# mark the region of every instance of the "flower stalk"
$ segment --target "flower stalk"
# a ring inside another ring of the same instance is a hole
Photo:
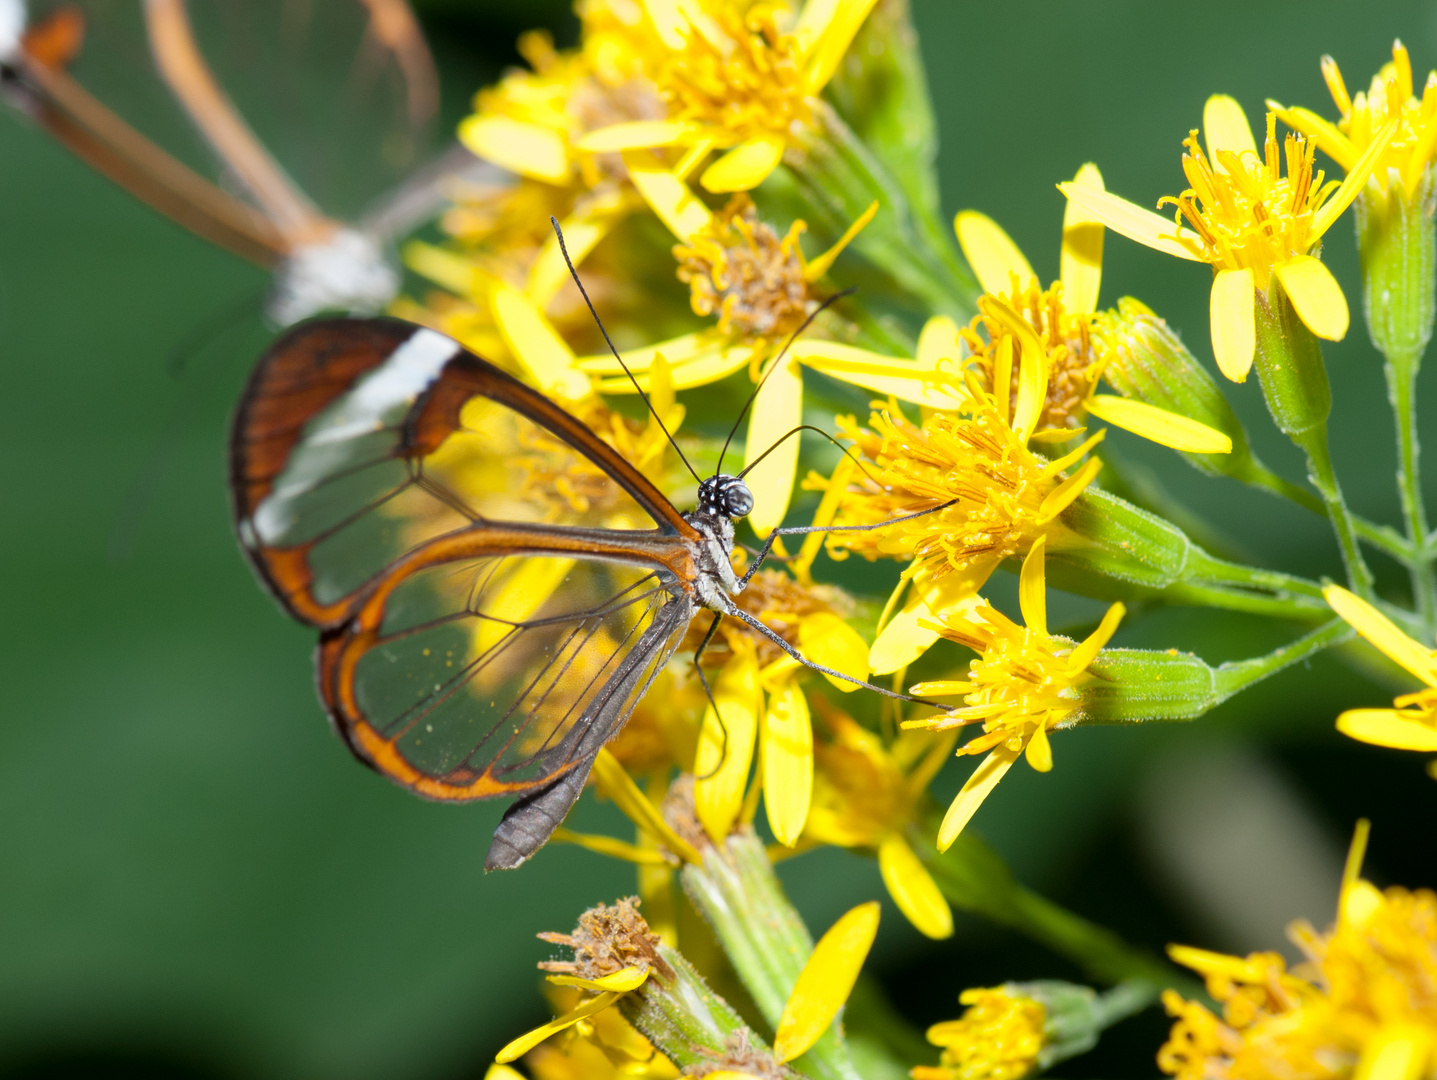
[[[1401,185],[1391,185],[1386,193],[1367,192],[1356,202],[1357,232],[1363,279],[1364,304],[1371,342],[1383,355],[1389,398],[1395,419],[1398,455],[1398,485],[1407,537],[1415,549],[1429,532],[1418,467],[1420,448],[1415,399],[1416,380],[1437,312],[1437,225],[1432,214],[1437,207],[1437,184],[1430,166],[1410,199]],[[1419,552],[1409,563],[1413,591],[1420,620],[1429,637],[1437,628],[1437,587],[1430,558]]]
[[[1371,599],[1374,581],[1358,544],[1356,528],[1345,502],[1330,457],[1326,422],[1332,406],[1330,387],[1318,339],[1299,316],[1279,281],[1265,294],[1256,294],[1255,330],[1256,334],[1255,363],[1267,405],[1277,427],[1299,447],[1307,457],[1310,481],[1318,491],[1336,534],[1350,585],[1359,594]]]

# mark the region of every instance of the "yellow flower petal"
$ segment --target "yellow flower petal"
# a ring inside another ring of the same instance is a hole
[[[565,183],[571,173],[564,136],[554,129],[501,116],[472,115],[460,123],[458,131],[459,140],[475,154],[517,174],[555,184]]]
[[[1041,774],[1052,770],[1053,764],[1053,759],[1050,741],[1045,726],[1039,725],[1027,742],[1025,749],[1025,755],[1030,767]]]
[[[955,217],[954,226],[958,241],[983,290],[990,295],[1008,295],[1012,290],[1011,274],[1017,274],[1019,287],[1026,288],[1036,275],[1021,251],[1001,227],[992,219],[976,210],[959,211]]]
[[[901,358],[889,357],[856,347],[827,341],[809,339],[796,342],[789,350],[790,357],[831,377],[885,396],[891,396],[931,408],[951,410],[958,408],[967,400],[967,391],[959,373],[959,362],[954,359],[951,372],[933,369]]]
[[[607,153],[673,145],[690,140],[698,134],[698,128],[691,124],[672,121],[632,121],[599,128],[586,134],[575,143],[576,149],[594,153]]]
[[[1095,395],[1087,400],[1087,409],[1093,416],[1157,443],[1182,451],[1196,453],[1230,453],[1232,449],[1231,437],[1200,422],[1137,400],[1108,395]]]
[[[635,188],[654,212],[679,240],[689,243],[697,233],[709,225],[712,214],[683,181],[657,163],[652,156],[640,151],[623,153],[623,159]]]
[[[759,389],[751,410],[745,445],[745,465],[750,465],[802,422],[802,404],[803,386],[801,368],[792,356],[783,356]],[[781,524],[788,508],[796,479],[800,437],[793,434],[744,475],[754,499],[754,507],[748,518],[750,525],[759,536],[765,536]]]
[[[826,251],[806,263],[804,270],[804,280],[811,282],[816,281],[824,275],[841,253],[874,217],[880,208],[879,200],[874,200],[869,206],[850,226],[835,244]]]
[[[469,260],[455,253],[418,240],[411,240],[404,245],[401,255],[404,265],[418,274],[460,296],[469,296],[484,277]]]
[[[1040,505],[1038,517],[1040,522],[1049,521],[1061,514],[1082,492],[1096,477],[1102,466],[1101,460],[1097,458],[1090,458],[1075,473],[1046,495]]]
[[[1397,121],[1391,121],[1377,133],[1360,158],[1355,162],[1340,186],[1322,206],[1314,217],[1309,232],[1309,243],[1315,243],[1335,222],[1360,192],[1378,164],[1398,126]]]
[[[908,666],[936,642],[939,636],[937,631],[924,624],[942,621],[947,615],[973,610],[979,602],[975,592],[996,566],[995,562],[990,566],[976,567],[969,576],[950,574],[926,595],[916,588],[904,607],[883,626],[869,652],[869,667],[872,674],[887,674]]]
[[[639,987],[647,980],[649,973],[647,968],[630,966],[596,979],[585,979],[574,976],[555,974],[547,975],[547,981],[556,985],[576,987],[598,992],[626,993]]]
[[[1179,241],[1181,236],[1196,246],[1198,242],[1197,234],[1188,229],[1179,227],[1171,220],[1110,193],[1069,182],[1058,185],[1060,191],[1095,220],[1116,232],[1144,245],[1174,256],[1192,261],[1203,261],[1191,249]]]
[[[839,918],[821,938],[797,979],[777,1026],[773,1049],[775,1057],[782,1062],[791,1061],[812,1047],[828,1028],[850,994],[877,933],[881,909],[877,901],[871,901],[854,908]]]
[[[496,324],[511,352],[524,369],[533,385],[545,393],[562,400],[577,401],[589,395],[592,389],[588,376],[578,369],[575,356],[566,343],[535,304],[523,293],[506,285],[501,285],[492,292],[491,302]]]
[[[1355,146],[1335,125],[1311,110],[1301,107],[1285,107],[1269,99],[1266,106],[1287,126],[1313,140],[1319,148],[1330,157],[1346,172],[1355,164],[1359,156]]]
[[[1046,351],[1031,325],[1007,303],[995,297],[990,296],[983,301],[985,312],[998,320],[1018,341],[1021,347],[1018,387],[1011,426],[1022,442],[1032,431],[1045,406],[1048,383],[1048,365]]]
[[[644,795],[612,752],[605,748],[599,751],[592,769],[596,787],[642,830],[688,862],[697,863],[702,861],[698,852],[669,826],[653,803]]]
[[[946,851],[966,826],[982,803],[1016,760],[1019,754],[1001,745],[991,752],[975,770],[953,801],[945,815],[940,827],[937,839],[937,847],[940,852]]]
[[[1219,270],[1214,279],[1210,297],[1210,314],[1211,336],[1215,359],[1220,370],[1231,382],[1244,382],[1250,370],[1255,354],[1256,344],[1254,279],[1250,268],[1234,270]]]
[[[788,679],[778,692],[771,695],[764,718],[762,755],[763,791],[768,821],[776,839],[786,847],[792,847],[799,839],[807,819],[811,799],[813,771],[812,731],[808,704],[795,680]]]
[[[657,356],[662,355],[671,368],[718,352],[727,339],[712,330],[704,330],[683,335],[650,345],[621,352],[623,366],[608,352],[582,357],[576,362],[581,370],[592,375],[611,376],[622,375],[625,367],[636,374],[646,372]]]
[[[942,940],[952,936],[954,927],[951,909],[948,902],[919,858],[901,835],[894,833],[884,838],[878,849],[878,864],[886,888],[898,908],[916,929],[931,939]]]
[[[1063,304],[1068,311],[1091,314],[1096,310],[1100,287],[1104,232],[1103,223],[1077,203],[1070,201],[1065,206],[1060,264],[1060,279],[1063,285]],[[1100,191],[1104,189],[1102,177],[1096,165],[1087,162],[1077,171],[1072,184]]]
[[[673,389],[682,390],[713,383],[748,365],[752,356],[752,349],[742,344],[730,348],[702,354],[687,362],[672,364],[669,373]],[[625,375],[601,380],[596,388],[602,394],[623,394],[634,393],[634,382]],[[636,373],[639,387],[648,392],[651,388],[649,372]]]
[[[1182,945],[1169,945],[1167,951],[1173,961],[1204,975],[1220,975],[1236,981],[1260,983],[1264,981],[1270,966],[1261,960],[1251,960]]]
[[[807,65],[804,75],[804,90],[810,95],[819,93],[832,77],[865,19],[875,5],[876,0],[838,0],[837,4],[824,3],[819,6],[828,12],[821,30],[807,49]],[[812,4],[805,4],[804,16],[808,15],[807,9]],[[816,18],[808,27],[816,28]]]
[[[721,842],[736,821],[742,804],[756,738],[757,663],[752,649],[736,653],[725,665],[713,688],[718,711],[711,705],[707,708],[700,733],[695,765],[695,803],[698,818],[715,842]]]
[[[1239,103],[1233,97],[1219,94],[1210,96],[1204,107],[1202,124],[1208,155],[1215,168],[1222,168],[1218,163],[1218,151],[1230,151],[1237,154],[1247,152],[1257,155],[1257,149],[1249,122]]]
[[[798,647],[805,657],[814,662],[861,680],[866,680],[869,674],[868,665],[869,645],[849,623],[830,611],[803,618],[799,624]],[[858,685],[825,675],[826,679],[840,691],[849,692],[859,689]]]
[[[1341,340],[1346,334],[1349,324],[1349,311],[1342,289],[1326,266],[1317,258],[1307,255],[1301,255],[1275,266],[1274,271],[1298,315],[1316,336],[1333,341]]]
[[[947,316],[938,315],[928,318],[920,332],[916,349],[916,363],[919,368],[930,371],[935,370],[945,361],[955,368],[961,361],[964,351],[960,343],[959,328],[954,320]]]
[[[654,847],[643,847],[604,835],[581,833],[561,827],[555,830],[551,837],[551,842],[566,843],[609,857],[632,863],[638,866],[655,866],[668,867],[672,865],[673,859]]]
[[[725,193],[750,190],[762,183],[780,162],[784,148],[784,140],[775,136],[764,136],[741,143],[712,163],[700,176],[700,183],[708,192]]]
[[[496,1063],[492,1063],[486,1071],[484,1080],[528,1080],[519,1072],[510,1066]]]
[[[1367,1040],[1352,1080],[1417,1080],[1428,1073],[1428,1063],[1433,1047],[1432,1034],[1411,1022],[1386,1024]]]
[[[671,50],[678,51],[684,48],[690,28],[690,23],[684,15],[679,0],[642,0],[644,10],[664,46]]]
[[[1032,546],[1021,567],[1019,585],[1019,599],[1021,612],[1027,627],[1047,637],[1045,574],[1045,558],[1046,536],[1039,536]]]
[[[506,1064],[517,1059],[551,1036],[608,1007],[622,995],[618,993],[611,992],[601,994],[546,1024],[527,1033],[512,1041],[500,1050],[495,1059],[498,1064]]]
[[[1083,642],[1078,645],[1068,657],[1069,673],[1074,676],[1086,669],[1096,658],[1100,651],[1112,637],[1125,613],[1125,606],[1120,602],[1116,602],[1111,605],[1098,626]]]
[[[1422,721],[1423,714],[1415,710],[1403,710],[1387,708],[1345,710],[1338,718],[1337,729],[1357,741],[1392,748],[1425,752],[1437,750],[1437,727]]]
[[[1391,659],[1428,685],[1437,687],[1437,654],[1412,639],[1372,605],[1341,586],[1329,585],[1323,589],[1324,598],[1332,609],[1362,636]]]

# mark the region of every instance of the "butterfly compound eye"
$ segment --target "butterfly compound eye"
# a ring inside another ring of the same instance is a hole
[[[721,493],[722,509],[727,516],[737,519],[746,516],[753,510],[754,500],[751,492],[743,481],[735,478],[724,487]]]

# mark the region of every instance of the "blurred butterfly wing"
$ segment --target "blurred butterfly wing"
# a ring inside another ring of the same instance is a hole
[[[534,809],[518,816],[526,836],[556,811],[558,780],[587,766],[619,727],[679,642],[695,609],[693,547],[700,537],[653,485],[574,417],[441,334],[388,319],[315,321],[290,331],[262,359],[237,411],[232,443],[232,483],[238,532],[259,573],[291,613],[323,630],[319,658],[320,691],[337,726],[359,757],[420,795],[444,801],[531,794]]]
[[[246,4],[188,5],[181,0],[83,0],[33,0],[25,53],[16,65],[30,112],[79,155],[161,211],[202,235],[265,265],[334,226],[334,219],[351,220],[430,157],[437,82],[422,35],[404,0],[247,0]],[[267,234],[256,252],[251,222],[236,242],[232,222],[247,212]],[[227,199],[241,211],[214,212]],[[174,178],[185,170],[193,175],[177,185]]]

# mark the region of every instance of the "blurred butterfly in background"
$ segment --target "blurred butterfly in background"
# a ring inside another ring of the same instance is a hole
[[[513,797],[487,852],[486,869],[515,868],[541,847],[577,800],[599,751],[616,735],[702,610],[716,611],[694,664],[723,618],[737,618],[809,667],[893,697],[902,696],[813,663],[734,601],[778,535],[827,530],[776,529],[741,580],[731,566],[735,523],[754,507],[742,474],[698,477],[665,427],[663,432],[698,483],[697,509],[683,514],[636,467],[564,409],[444,335],[391,319],[328,319],[294,327],[262,357],[238,406],[231,439],[231,482],[237,533],[258,574],[292,617],[319,629],[318,688],[337,730],[360,759],[417,794],[442,802]],[[566,498],[562,484],[597,475],[606,482],[584,486],[585,499]]]
[[[398,294],[401,278],[393,242],[437,214],[454,182],[495,182],[500,175],[457,145],[436,159],[429,150],[438,104],[437,72],[419,26],[405,0],[262,0],[197,6],[193,13],[183,0],[87,0],[85,4],[0,0],[0,90],[8,101],[99,171],[191,231],[275,273],[266,312],[282,326],[325,310],[379,312]],[[255,133],[256,127],[275,134],[285,167]],[[324,212],[291,175],[302,175],[333,212]]]

